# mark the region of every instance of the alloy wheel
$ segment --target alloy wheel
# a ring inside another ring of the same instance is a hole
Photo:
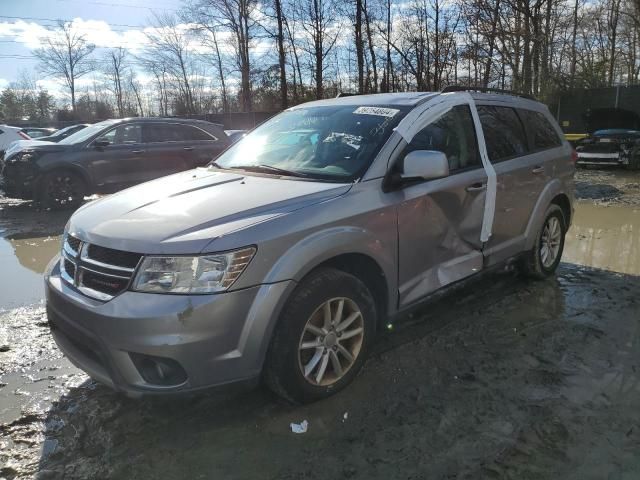
[[[355,363],[362,347],[364,336],[364,323],[362,313],[354,301],[344,297],[337,297],[326,301],[315,310],[307,321],[300,339],[298,350],[298,359],[299,367],[306,380],[314,385],[321,386],[332,385],[341,379]]]
[[[555,216],[550,216],[547,220],[543,228],[540,246],[540,256],[542,264],[544,268],[550,268],[555,262],[558,256],[560,249],[562,230],[559,219]]]

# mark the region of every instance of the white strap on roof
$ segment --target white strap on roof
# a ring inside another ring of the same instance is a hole
[[[487,188],[485,194],[485,204],[480,241],[487,242],[491,236],[495,212],[497,189],[497,183],[495,170],[489,160],[482,130],[474,99],[468,92],[458,92],[454,93],[443,94],[413,109],[398,125],[395,130],[408,144],[412,139],[426,125],[435,121],[457,105],[469,105],[474,122],[481,160],[487,176]]]

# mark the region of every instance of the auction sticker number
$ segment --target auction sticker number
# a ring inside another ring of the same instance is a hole
[[[391,117],[395,116],[400,110],[396,109],[380,107],[366,106],[360,106],[352,113],[357,114],[374,115],[378,116]]]

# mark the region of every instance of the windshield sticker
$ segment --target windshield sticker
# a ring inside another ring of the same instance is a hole
[[[391,117],[395,116],[400,110],[396,109],[380,107],[366,106],[360,106],[352,113],[357,114],[374,115],[378,116]]]

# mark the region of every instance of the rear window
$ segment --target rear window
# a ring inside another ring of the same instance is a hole
[[[496,162],[510,159],[528,153],[527,138],[521,121],[513,108],[479,105],[477,109],[482,127],[489,158],[492,162]]]
[[[548,120],[545,115],[539,112],[529,110],[519,109],[519,112],[529,134],[532,147],[533,150],[542,150],[557,147],[561,145],[561,141],[555,129]]]
[[[184,140],[191,141],[208,141],[217,140],[213,136],[196,127],[185,125],[178,125],[178,129],[181,131],[181,135]]]

